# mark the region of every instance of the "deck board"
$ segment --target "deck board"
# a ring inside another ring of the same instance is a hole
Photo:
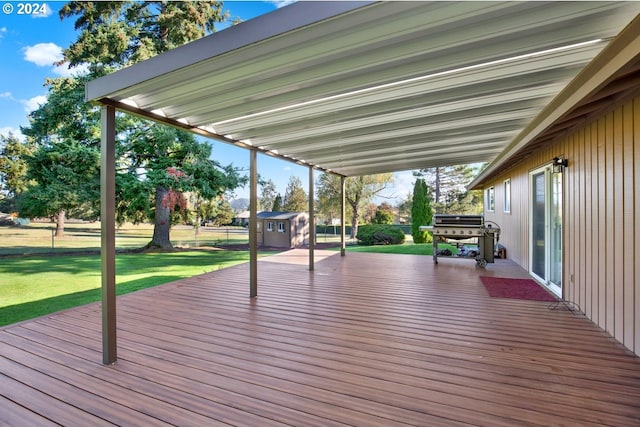
[[[451,259],[434,265],[429,257],[350,253],[345,257],[321,250],[314,271],[306,269],[306,251],[295,250],[259,261],[259,298],[249,299],[247,264],[208,273],[117,298],[119,362],[111,366],[101,366],[100,304],[92,304],[0,329],[0,424],[21,425],[16,420],[32,420],[33,425],[266,425],[461,426],[640,425],[640,360],[581,315],[564,310],[550,310],[547,302],[489,298],[478,276],[528,277],[515,263],[503,259],[481,271],[471,261]]]

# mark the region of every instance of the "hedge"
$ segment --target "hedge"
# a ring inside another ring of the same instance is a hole
[[[355,238],[358,240],[358,244],[367,245],[378,245],[401,244],[405,242],[405,234],[399,228],[384,224],[370,224],[366,225],[363,225],[358,228],[358,232]]]

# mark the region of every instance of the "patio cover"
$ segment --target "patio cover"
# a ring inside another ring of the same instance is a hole
[[[103,105],[101,188],[103,328],[103,363],[116,361],[115,282],[115,110],[121,110],[250,149],[250,192],[252,200],[257,199],[257,152],[309,166],[309,199],[313,200],[313,170],[324,170],[344,177],[457,164],[491,161],[513,146],[514,139],[535,122],[547,104],[640,12],[640,2],[301,2],[264,15],[88,83],[86,87],[86,99]],[[257,296],[256,221],[250,221],[250,296]],[[310,269],[313,269],[313,244],[309,247]],[[251,218],[256,218],[256,203],[251,204]],[[313,202],[308,211],[313,222]]]
[[[88,83],[85,98],[215,138],[346,176],[352,176],[493,160],[563,87],[640,11],[640,3],[598,2],[301,2],[264,15]]]

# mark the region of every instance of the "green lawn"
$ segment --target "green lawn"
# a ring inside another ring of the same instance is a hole
[[[0,260],[0,326],[9,324],[100,300],[101,273],[100,258],[98,254],[86,255],[58,255],[72,251],[97,251],[100,245],[100,231],[97,224],[71,224],[67,228],[65,237],[51,242],[51,226],[46,224],[32,224],[26,227],[0,227],[0,254],[33,254],[29,256],[5,257]],[[167,253],[121,254],[117,256],[117,294],[122,294],[219,269],[248,261],[249,253],[245,251],[206,250],[195,250]],[[172,230],[172,241],[176,246],[191,247],[198,246],[240,243],[246,243],[246,232],[202,230],[196,237],[193,228],[180,227]],[[405,254],[432,255],[432,244],[414,244],[408,235],[408,242],[401,245],[373,246],[347,245],[347,251]],[[153,228],[149,225],[129,226],[118,229],[117,248],[138,248],[149,242]],[[318,243],[339,242],[338,236],[318,235]]]
[[[399,245],[377,245],[373,246],[355,245],[348,245],[345,249],[349,252],[363,252],[376,253],[399,254],[431,255],[433,254],[433,248],[431,243],[425,244],[404,243]]]
[[[0,326],[9,324],[99,300],[101,279],[99,255],[85,256],[26,257],[4,258],[0,264]],[[219,269],[248,261],[249,253],[245,251],[193,251],[185,252],[117,255],[117,293],[122,294]]]
[[[99,223],[70,223],[65,226],[65,233],[62,238],[52,238],[54,224],[48,223],[32,223],[26,226],[18,227],[0,227],[0,255],[10,254],[45,254],[65,252],[99,251],[101,243],[101,232]],[[196,230],[192,227],[184,226],[177,226],[172,228],[170,236],[173,246],[189,248],[248,243],[248,234],[246,229],[238,227],[227,227],[223,228],[201,227],[196,234]],[[130,249],[143,247],[150,241],[153,234],[153,226],[149,224],[126,224],[116,230],[116,249]]]

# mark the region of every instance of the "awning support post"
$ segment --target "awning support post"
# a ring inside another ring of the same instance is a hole
[[[314,270],[314,249],[316,237],[315,223],[314,200],[314,170],[311,165],[309,168],[309,234],[309,270],[312,271]]]
[[[101,109],[101,168],[100,172],[101,212],[101,284],[102,318],[103,364],[107,365],[115,363],[117,359],[116,326],[116,271],[115,248],[115,131],[115,107],[107,106]]]
[[[250,199],[249,208],[250,212],[249,225],[250,273],[250,298],[257,297],[258,292],[257,273],[257,250],[258,246],[257,237],[257,156],[257,150],[253,149],[250,149]]]
[[[346,238],[345,234],[346,226],[346,202],[345,197],[346,191],[346,187],[345,183],[346,179],[344,176],[341,176],[341,182],[340,180],[341,190],[341,234],[341,256],[345,256],[346,252]]]

